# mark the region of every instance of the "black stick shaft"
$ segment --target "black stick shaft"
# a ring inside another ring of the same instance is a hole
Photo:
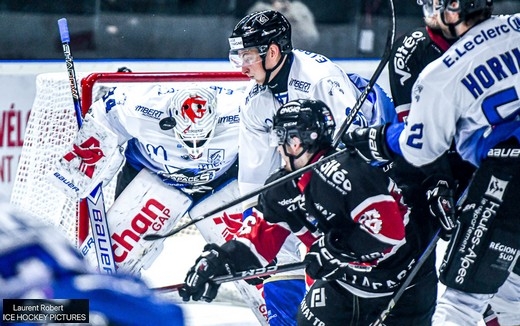
[[[215,283],[220,284],[233,281],[250,279],[253,278],[267,276],[279,273],[291,271],[305,268],[308,262],[298,262],[282,265],[277,265],[254,269],[247,270],[235,273],[234,275],[230,275],[218,276],[212,279]],[[170,292],[168,291],[178,291],[182,287],[184,283],[177,284],[155,288],[153,290]]]
[[[418,272],[424,263],[435,249],[437,243],[440,238],[440,231],[439,229],[427,247],[410,273],[403,282],[400,286],[398,290],[390,301],[386,309],[383,311],[375,322],[370,325],[373,326],[378,326],[383,325],[384,320],[388,317],[389,314],[403,294],[410,285],[415,276]]]
[[[58,25],[67,69],[73,102],[77,120],[78,128],[82,127],[82,111],[79,93],[73,59],[70,49],[70,37],[66,18],[62,18],[58,20]]]

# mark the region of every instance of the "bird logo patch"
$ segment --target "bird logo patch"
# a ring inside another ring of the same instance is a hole
[[[71,152],[65,154],[63,158],[69,162],[78,157],[81,161],[79,165],[79,170],[91,179],[95,170],[95,166],[97,162],[101,160],[104,156],[104,154],[100,147],[100,141],[93,137],[89,137],[86,141],[79,145],[74,144]]]

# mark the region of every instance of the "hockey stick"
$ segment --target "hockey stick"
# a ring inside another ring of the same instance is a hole
[[[264,191],[282,183],[289,181],[297,177],[305,171],[329,161],[347,151],[347,149],[343,149],[318,161],[308,165],[303,168],[286,175],[274,181],[233,200],[203,214],[201,216],[194,218],[190,221],[164,234],[148,234],[142,238],[148,241],[152,241],[172,236],[188,227],[197,223],[219,212],[236,205],[263,192]]]
[[[361,93],[352,109],[346,119],[342,124],[340,128],[336,133],[332,145],[335,149],[338,146],[341,140],[341,136],[346,132],[351,125],[355,117],[368,96],[368,95],[373,88],[377,80],[386,66],[390,58],[396,35],[396,23],[395,10],[393,0],[389,0],[391,12],[391,18],[392,28],[388,32],[384,52],[376,69],[363,92]]]
[[[425,250],[420,257],[418,261],[411,271],[392,298],[388,304],[387,308],[383,311],[375,322],[369,326],[375,326],[384,325],[383,323],[393,308],[411,283],[415,276],[418,272],[424,263],[435,249],[437,243],[440,238],[440,228],[435,234]]]
[[[212,281],[218,284],[234,281],[251,279],[252,278],[267,276],[279,273],[291,271],[305,268],[307,262],[303,261],[301,262],[291,263],[283,265],[276,265],[259,268],[255,269],[251,269],[237,272],[233,275],[227,275],[219,276],[212,278]],[[161,291],[177,291],[185,284],[183,283],[178,284],[166,286],[155,288],[152,290]]]
[[[111,274],[116,273],[115,263],[112,250],[112,247],[106,214],[104,199],[101,182],[89,195],[86,199],[89,212],[88,213],[92,231],[94,246],[96,252],[99,270]],[[79,130],[83,123],[82,116],[82,110],[73,59],[70,49],[70,37],[66,18],[60,18],[58,22],[59,31],[66,63],[69,80],[76,117]]]
[[[58,20],[59,31],[66,63],[69,80],[71,91],[78,127],[81,128],[82,124],[82,112],[79,94],[79,90],[77,84],[76,76],[73,59],[70,49],[70,37],[66,18],[62,18]]]
[[[288,174],[283,177],[273,181],[232,201],[214,209],[207,213],[195,218],[188,222],[164,234],[150,234],[143,237],[146,241],[152,241],[172,236],[190,226],[195,224],[216,213],[238,204],[259,194],[264,191],[288,181],[293,180],[312,168],[317,167],[344,153],[348,149],[343,149],[318,161],[301,168]],[[358,112],[368,96],[374,85],[384,69],[391,56],[391,50],[394,44],[396,31],[395,12],[393,0],[389,0],[392,13],[392,27],[387,34],[387,38],[383,55],[375,71],[364,90],[358,98],[354,106],[336,134],[332,144],[335,149],[340,143],[342,134],[349,128]]]

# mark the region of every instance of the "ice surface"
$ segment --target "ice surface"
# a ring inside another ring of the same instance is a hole
[[[185,274],[192,265],[201,252],[205,244],[204,240],[200,235],[195,236],[191,235],[189,236],[174,236],[167,239],[164,244],[164,249],[152,266],[142,274],[143,277],[151,287],[158,287],[181,283],[184,279]],[[170,293],[168,298],[177,302],[182,305],[186,315],[187,326],[256,326],[260,324],[251,310],[235,298],[233,303],[228,302],[196,303],[182,303],[176,293]],[[234,286],[231,283],[223,284],[219,293],[219,299],[224,300],[229,299],[230,293]],[[446,241],[440,240],[437,246],[437,265],[439,268],[443,254],[446,249]],[[439,283],[439,295],[441,295],[445,287]],[[483,321],[477,326],[484,326]]]

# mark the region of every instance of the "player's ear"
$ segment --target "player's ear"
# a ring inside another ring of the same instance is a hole
[[[269,47],[268,46],[267,55],[268,56],[272,58],[275,58],[281,55],[280,47],[275,43],[271,43]]]

